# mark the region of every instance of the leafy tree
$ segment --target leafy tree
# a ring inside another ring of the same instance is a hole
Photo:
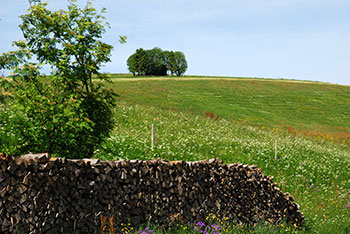
[[[163,52],[161,49],[156,47],[156,48],[151,49],[146,51],[147,62],[146,64],[145,75],[165,76],[167,72],[167,69],[164,63],[164,59]]]
[[[178,51],[173,53],[174,64],[171,71],[177,75],[178,76],[182,76],[180,75],[184,74],[187,69],[188,66],[187,63],[185,56],[182,52]]]
[[[169,60],[171,52],[171,51],[164,50],[162,53],[163,60],[163,64],[164,64],[167,70],[168,73],[169,67]]]
[[[20,146],[17,152],[22,153],[30,151],[35,152],[48,152],[72,158],[91,157],[97,145],[101,143],[104,137],[108,136],[113,126],[112,109],[115,104],[114,93],[93,81],[93,78],[104,80],[109,80],[99,70],[103,64],[110,61],[112,46],[99,40],[108,26],[102,14],[106,12],[104,8],[99,14],[89,1],[84,8],[79,8],[73,0],[69,0],[68,10],[51,11],[47,8],[47,4],[37,0],[29,9],[27,14],[21,16],[22,20],[21,28],[25,40],[14,42],[20,52],[15,61],[13,68],[12,84],[15,91],[13,108],[22,113],[24,118],[15,131],[19,138]],[[44,76],[40,72],[43,65],[49,65],[51,69],[51,74]],[[121,42],[125,41],[126,37],[121,37]],[[0,61],[7,61],[3,56]],[[18,56],[23,54],[27,56]]]
[[[128,68],[129,72],[131,72],[133,75],[134,76],[136,75],[137,69],[136,54],[135,52],[134,54],[133,54],[128,58],[127,63]]]
[[[137,49],[135,53],[128,58],[127,63],[129,71],[133,73],[134,77],[135,76],[137,72],[137,75],[142,76],[140,75],[145,75],[146,69],[147,64],[146,51],[141,48],[139,49]]]
[[[176,73],[177,69],[177,65],[175,57],[175,53],[172,51],[171,50],[168,54],[167,61],[167,68],[173,76]]]
[[[139,76],[140,75],[144,75],[147,63],[146,56],[146,51],[145,51],[141,48],[137,50],[136,51],[136,70]]]

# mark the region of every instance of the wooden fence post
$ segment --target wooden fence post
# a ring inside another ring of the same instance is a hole
[[[278,160],[277,155],[278,145],[277,138],[275,141],[275,160]]]
[[[154,124],[152,123],[151,139],[151,148],[153,152],[154,149]]]

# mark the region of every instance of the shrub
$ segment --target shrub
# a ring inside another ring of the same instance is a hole
[[[13,95],[12,111],[23,117],[20,124],[12,132],[17,135],[19,148],[13,151],[17,153],[36,152],[47,152],[73,158],[90,157],[94,154],[95,147],[101,143],[104,137],[108,136],[113,124],[112,114],[111,110],[115,104],[114,93],[101,85],[93,82],[93,78],[107,80],[106,76],[99,72],[100,67],[105,63],[110,61],[112,46],[99,40],[108,24],[104,22],[103,11],[99,15],[89,1],[85,8],[79,8],[71,0],[67,10],[51,11],[47,8],[47,4],[40,1],[34,1],[26,15],[21,15],[22,23],[20,27],[26,40],[14,42],[14,46],[18,47],[17,52],[10,52],[0,57],[0,69],[12,69],[14,74],[11,78],[11,86],[9,90],[14,90]],[[49,65],[52,69],[50,75],[44,75],[40,73],[42,65]],[[121,37],[124,43],[125,37]]]

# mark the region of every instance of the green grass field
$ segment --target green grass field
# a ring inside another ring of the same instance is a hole
[[[350,87],[316,82],[285,80],[218,77],[201,77],[189,76],[176,78],[162,77],[135,77],[121,74],[111,75],[112,83],[104,83],[119,94],[115,113],[116,125],[111,135],[96,152],[94,157],[107,160],[115,159],[152,159],[156,158],[191,161],[218,157],[226,163],[240,162],[246,164],[255,164],[262,168],[265,174],[274,177],[282,191],[291,193],[306,217],[306,227],[300,231],[283,225],[276,227],[267,225],[245,228],[231,226],[224,229],[232,231],[220,233],[350,233],[350,143]],[[7,134],[6,130],[17,126],[8,126],[5,121],[0,130],[0,139],[3,151],[16,147],[17,139]],[[167,233],[199,233],[194,224],[190,227],[185,226]],[[151,150],[151,126],[153,122],[155,126],[155,147]],[[274,160],[276,139],[278,143],[278,160]],[[148,229],[144,229],[142,233],[153,233]],[[129,230],[123,233],[135,233]]]
[[[113,83],[108,85],[120,95],[115,113],[117,124],[113,134],[97,152],[96,157],[103,159],[135,158],[140,159],[162,158],[172,160],[183,160],[190,161],[217,157],[228,163],[233,162],[241,162],[247,164],[256,164],[263,169],[265,174],[273,176],[283,192],[290,192],[295,198],[305,215],[307,222],[306,229],[297,231],[303,233],[350,233],[350,171],[349,132],[350,120],[350,87],[320,83],[262,79],[198,78],[185,77],[173,80],[168,78],[150,78],[135,80],[131,77],[124,78],[120,75],[112,78]],[[150,136],[152,123],[155,123],[155,150],[151,150]],[[278,161],[274,160],[274,140],[278,141]],[[292,232],[297,230],[277,229],[269,230],[269,233]],[[257,234],[266,232],[257,229]]]
[[[332,138],[335,140],[350,141],[350,87],[321,83],[303,82],[279,80],[238,79],[222,78],[215,80],[191,79],[186,77],[179,80],[172,80],[168,78],[161,80],[139,80],[131,82],[117,82],[119,79],[114,79],[113,89],[120,95],[120,100],[130,103],[139,104],[170,110],[188,112],[198,115],[206,115],[207,112],[212,113],[220,118],[243,122],[250,125],[288,130],[299,134]]]

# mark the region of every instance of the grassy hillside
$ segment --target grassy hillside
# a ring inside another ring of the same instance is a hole
[[[95,157],[104,159],[133,158],[141,159],[162,158],[173,160],[195,160],[217,157],[227,162],[240,162],[248,164],[256,164],[263,169],[265,174],[273,176],[284,192],[290,192],[296,199],[307,219],[307,229],[299,232],[314,233],[350,233],[350,172],[347,168],[350,164],[349,139],[348,140],[350,118],[349,114],[350,100],[350,87],[327,84],[263,80],[225,79],[214,80],[183,78],[178,80],[166,79],[127,80],[116,78],[114,84],[108,84],[120,94],[118,107],[116,113],[117,125],[113,134],[104,144]],[[156,135],[155,149],[151,151],[150,134],[152,122],[154,123]],[[274,141],[278,139],[278,161],[274,160]],[[277,230],[271,233],[278,233],[282,230]],[[315,133],[314,137],[308,136]]]
[[[202,116],[212,112],[217,117],[247,123],[251,125],[278,129],[284,131],[288,131],[292,134],[310,135],[322,138],[332,138],[346,143],[350,142],[350,86],[343,86],[312,82],[304,82],[280,80],[236,79],[224,78],[208,80],[192,78],[180,78],[180,80],[173,80],[165,78],[156,80],[151,79],[126,82],[117,78],[112,86],[120,96],[120,100],[131,103],[171,110],[187,112]]]
[[[227,163],[236,162],[259,165],[266,175],[273,176],[283,192],[290,192],[295,198],[307,220],[306,228],[300,231],[282,227],[266,230],[266,226],[254,229],[255,233],[350,233],[350,145],[350,86],[342,86],[322,83],[281,80],[243,78],[183,77],[178,78],[160,77],[135,78],[129,75],[112,75],[113,83],[105,83],[119,94],[118,105],[115,110],[116,125],[112,134],[96,152],[95,157],[102,159],[148,159],[161,158],[171,160],[183,160],[190,161],[217,157]],[[0,150],[17,146],[17,139],[7,134],[6,129],[19,126],[7,126],[5,122],[0,129]],[[151,126],[153,122],[155,126],[155,147],[151,150]],[[276,139],[278,143],[278,160],[274,159]],[[231,233],[246,233],[240,229]],[[199,233],[186,231],[177,233]]]

